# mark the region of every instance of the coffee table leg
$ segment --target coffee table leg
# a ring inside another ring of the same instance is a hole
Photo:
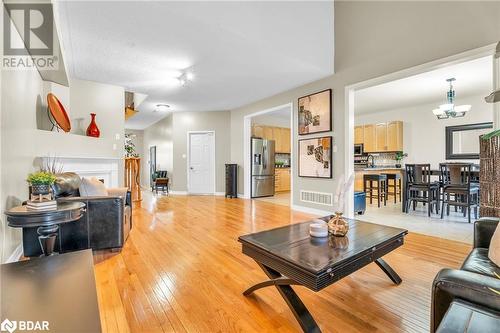
[[[375,262],[394,283],[398,285],[402,282],[402,280],[398,274],[394,271],[390,265],[381,258],[379,258],[375,260]]]
[[[44,256],[49,256],[54,254],[54,248],[57,235],[59,229],[58,225],[52,225],[48,226],[42,226],[37,228],[38,237],[41,248]]]
[[[258,263],[261,268],[270,279],[271,280],[255,285],[244,292],[244,295],[248,295],[255,290],[267,286],[274,285],[277,289],[291,310],[304,332],[313,333],[320,333],[321,331],[314,319],[310,313],[290,285],[291,284],[280,284],[288,279],[280,274],[280,273],[260,263]],[[280,281],[277,283],[270,283],[270,281]]]

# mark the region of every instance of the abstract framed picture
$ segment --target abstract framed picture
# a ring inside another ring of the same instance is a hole
[[[302,97],[298,99],[298,135],[304,135],[323,132],[328,132],[332,130],[332,89],[328,89],[323,91]]]
[[[299,177],[326,178],[332,178],[332,136],[327,136],[325,137],[306,139],[299,140]]]

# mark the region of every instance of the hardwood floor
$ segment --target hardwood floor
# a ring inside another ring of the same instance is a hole
[[[95,254],[95,271],[103,332],[300,332],[300,327],[289,309],[274,287],[264,288],[248,298],[241,294],[246,288],[267,278],[255,262],[241,253],[241,245],[236,241],[239,235],[307,220],[311,216],[297,212],[291,212],[288,207],[260,201],[203,196],[169,196],[142,202],[142,207],[134,207],[134,227],[121,253]],[[403,279],[403,283],[396,287],[375,264],[371,264],[316,294],[303,287],[294,287],[324,332],[428,332],[431,284],[436,273],[443,267],[458,267],[470,249],[470,245],[411,233],[402,247],[384,257]]]

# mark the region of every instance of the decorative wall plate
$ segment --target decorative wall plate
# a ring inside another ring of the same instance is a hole
[[[56,124],[52,124],[62,129],[63,131],[68,132],[71,130],[71,124],[68,116],[63,105],[54,94],[50,93],[47,96],[47,101],[49,112]],[[52,118],[51,121],[52,123]]]

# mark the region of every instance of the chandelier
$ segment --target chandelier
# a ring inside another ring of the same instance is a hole
[[[432,111],[435,116],[439,119],[457,118],[465,116],[466,112],[471,110],[471,105],[454,105],[455,96],[455,92],[452,84],[456,79],[454,78],[450,78],[446,80],[449,84],[449,90],[447,93],[447,103],[441,105],[437,108]]]

